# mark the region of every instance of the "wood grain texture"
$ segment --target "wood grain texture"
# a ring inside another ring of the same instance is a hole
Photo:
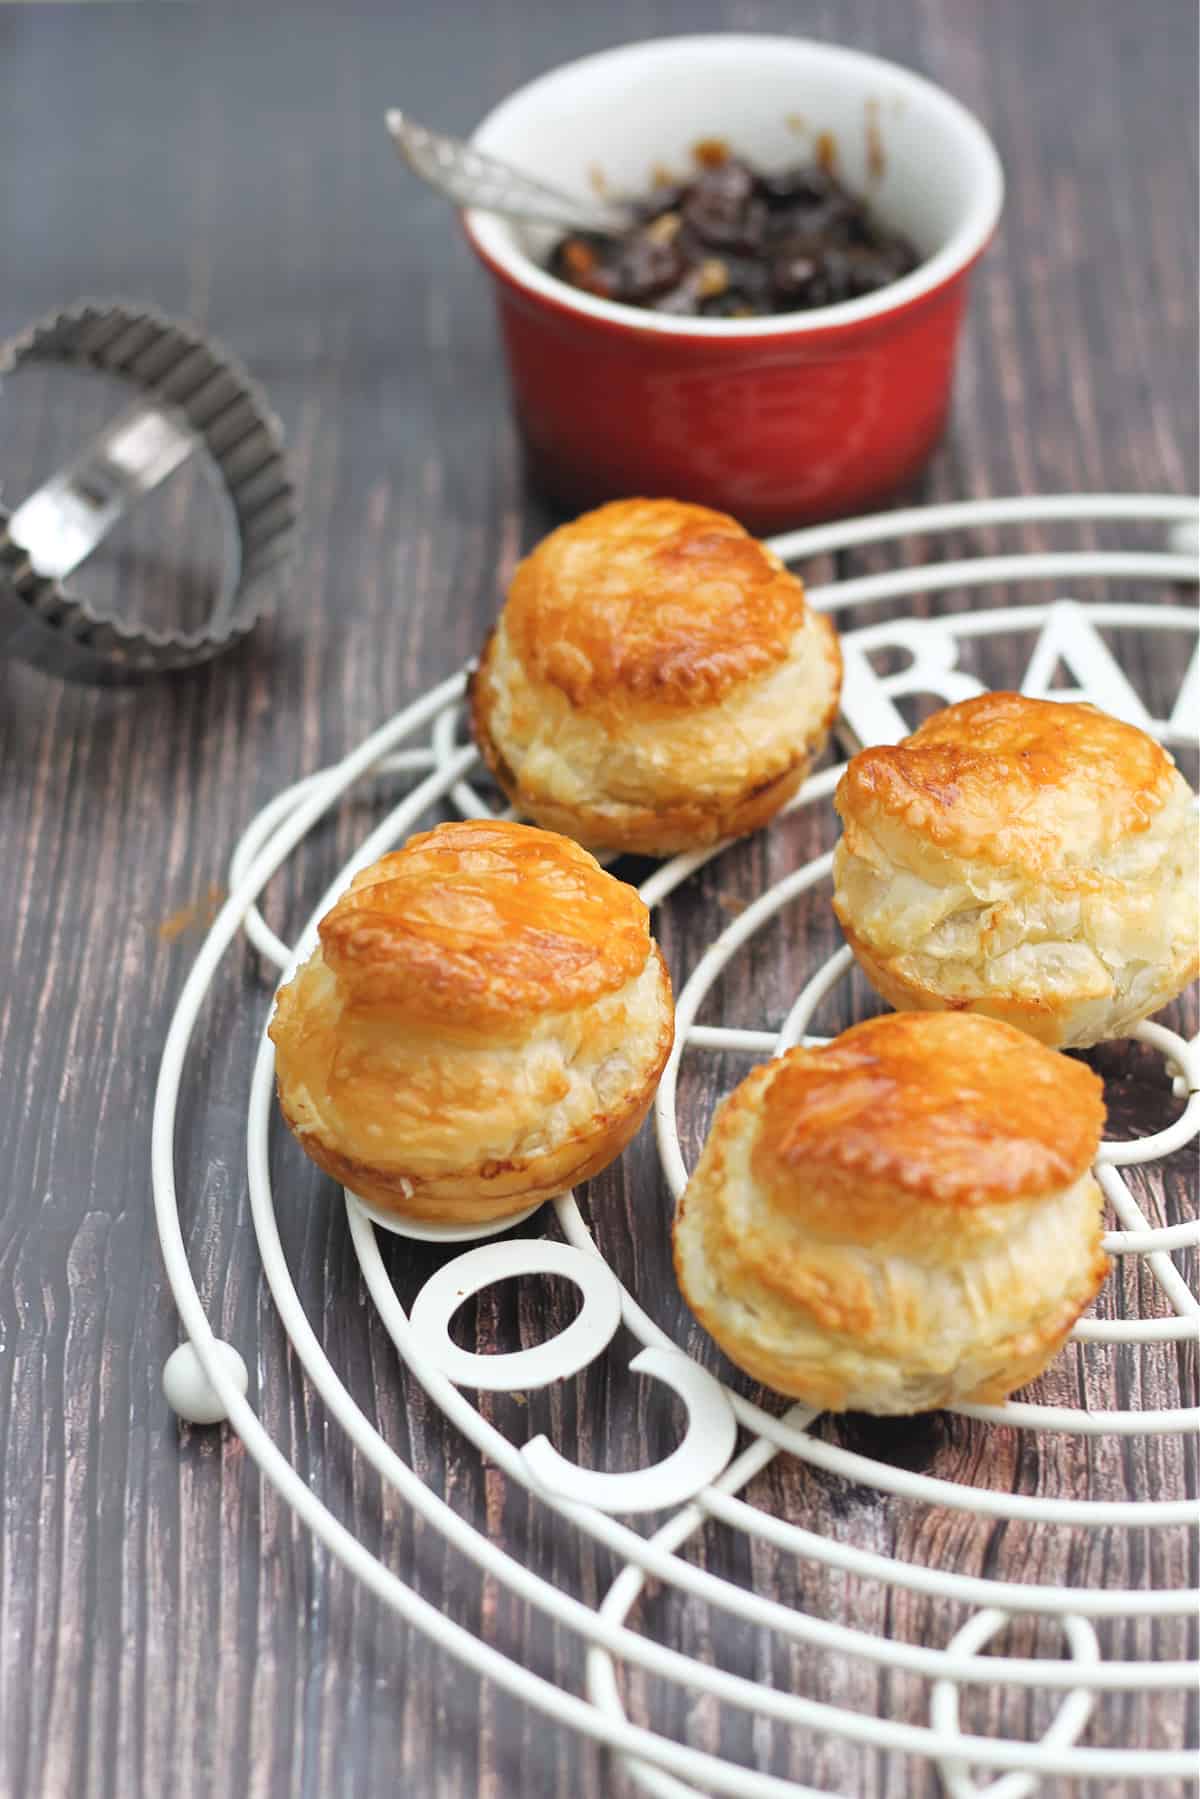
[[[523,482],[485,287],[441,203],[402,176],[379,125],[385,105],[406,102],[449,130],[465,130],[510,87],[567,57],[632,37],[708,27],[794,31],[851,41],[926,70],[983,115],[998,142],[1010,185],[1001,237],[979,270],[950,431],[919,490],[930,498],[1078,489],[1195,491],[1195,11],[1178,0],[1137,11],[1112,0],[864,0],[623,0],[592,10],[541,0],[411,0],[406,7],[0,7],[0,335],[83,295],[127,296],[197,320],[246,361],[281,412],[305,500],[297,559],[280,614],[228,662],[135,693],[92,693],[0,664],[0,927],[10,955],[0,1006],[0,1795],[276,1799],[297,1795],[602,1799],[627,1790],[609,1761],[433,1652],[312,1544],[231,1438],[176,1429],[158,1384],[177,1332],[149,1215],[148,1150],[152,1081],[171,1009],[238,831],[277,789],[331,759],[475,650],[515,558],[552,520]],[[352,1454],[296,1366],[261,1280],[247,1213],[240,1138],[253,1039],[270,991],[263,969],[236,950],[203,1016],[180,1118],[179,1161],[188,1247],[213,1325],[243,1349],[263,1421],[310,1486],[382,1559],[445,1613],[567,1688],[582,1683],[579,1647],[471,1570]],[[295,1281],[333,1362],[382,1434],[452,1506],[562,1588],[595,1604],[613,1574],[610,1556],[572,1537],[480,1460],[406,1379],[364,1293],[329,1186],[282,1140],[275,1151],[282,1227]],[[1198,1580],[1194,1537],[1001,1525],[890,1501],[779,1457],[754,1485],[759,1502],[849,1542],[966,1571],[1046,1581],[1156,1586]],[[884,1459],[1016,1491],[1121,1497],[1195,1492],[1195,1442],[1028,1439],[939,1416],[907,1425],[849,1418],[821,1432]],[[631,1677],[631,1712],[695,1743],[867,1799],[936,1794],[929,1767],[802,1731],[781,1732]],[[749,1676],[850,1707],[923,1722],[927,1685],[779,1643],[677,1595],[650,1590],[639,1627]],[[483,1413],[516,1438],[541,1430],[581,1463],[621,1468],[668,1452],[677,1414],[613,1356],[564,1391],[483,1400]],[[823,1616],[936,1646],[962,1621],[957,1609],[805,1565],[711,1531],[689,1550],[708,1567]],[[664,1326],[718,1365],[682,1311],[665,1254],[667,1203],[646,1136],[585,1197],[607,1255]],[[796,817],[712,863],[662,921],[663,949],[677,972],[759,886],[829,842],[829,814]],[[705,1016],[773,1025],[836,932],[822,894],[788,911],[734,962]],[[1195,1345],[1073,1349],[1042,1382],[1043,1396],[1092,1407],[1196,1402]],[[70,419],[48,387],[12,382],[0,397],[0,482],[11,497],[51,466]],[[270,889],[271,919],[292,929],[379,810],[376,795],[348,801]],[[568,1289],[509,1284],[483,1294],[461,1322],[480,1347],[535,1341],[570,1317]],[[1195,1709],[1168,1693],[1101,1702],[1088,1741],[1176,1747],[1196,1738]],[[1097,1052],[1118,1129],[1170,1116],[1158,1059],[1121,1047]],[[691,1055],[680,1087],[685,1149],[694,1156],[716,1097],[746,1070],[744,1058]],[[1054,1708],[1046,1694],[973,1692],[964,1713],[976,1729],[1042,1730]],[[1108,1653],[1172,1658],[1194,1651],[1194,1630],[1150,1622],[1101,1629]],[[1166,708],[1182,674],[1170,651],[1126,644],[1138,690]],[[1188,1157],[1175,1157],[1137,1183],[1155,1221],[1181,1217]],[[139,559],[107,564],[109,594],[164,593],[149,534]],[[1118,1316],[1161,1305],[1132,1261],[1107,1286],[1102,1307]],[[1111,531],[975,533],[974,548],[1113,542]],[[399,1245],[387,1254],[402,1299],[413,1295],[437,1258]],[[1018,679],[1028,645],[978,650],[992,685]],[[195,494],[175,487],[165,535],[188,552]],[[1022,1622],[1005,1639],[1008,1653],[1058,1653],[1054,1632]],[[874,1005],[856,980],[825,1009],[838,1028]],[[888,567],[887,550],[842,558],[844,572]],[[1196,1030],[1195,995],[1170,1020]]]

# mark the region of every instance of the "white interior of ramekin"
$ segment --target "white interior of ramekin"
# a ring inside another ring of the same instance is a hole
[[[476,145],[569,193],[593,194],[598,176],[612,194],[645,194],[660,168],[684,175],[693,168],[692,146],[714,136],[764,170],[812,159],[821,133],[832,135],[838,175],[868,196],[886,223],[909,236],[926,259],[913,273],[872,295],[823,309],[746,320],[685,319],[597,299],[550,277],[540,263],[557,234],[469,211],[465,222],[478,248],[521,285],[579,313],[671,335],[745,337],[819,330],[885,314],[939,285],[977,256],[995,228],[1003,197],[1003,173],[992,141],[973,115],[941,89],[907,69],[861,52],[800,38],[717,33],[652,40],[592,55],[548,73],[514,93],[489,113],[472,135]]]

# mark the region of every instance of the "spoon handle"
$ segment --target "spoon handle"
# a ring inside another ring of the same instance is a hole
[[[408,166],[426,183],[458,205],[565,228],[618,235],[633,223],[633,212],[619,205],[562,193],[459,140],[428,129],[393,109],[385,115],[389,133]]]

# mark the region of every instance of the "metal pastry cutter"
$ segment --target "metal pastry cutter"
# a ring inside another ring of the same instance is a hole
[[[121,416],[10,513],[0,506],[0,656],[16,657],[67,679],[111,683],[200,664],[244,637],[260,616],[290,550],[295,514],[293,487],[285,462],[280,427],[261,390],[234,359],[194,331],[148,310],[86,301],[40,321],[0,348],[0,380],[33,363],[56,363],[114,376],[134,390],[133,402]],[[209,615],[197,631],[162,631],[103,615],[63,584],[97,547],[132,503],[159,486],[180,464],[199,450],[210,458],[227,518],[218,590]]]

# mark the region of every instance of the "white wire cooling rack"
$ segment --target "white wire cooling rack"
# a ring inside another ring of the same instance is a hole
[[[280,793],[248,827],[232,859],[230,893],[188,976],[165,1044],[156,1097],[152,1150],[155,1212],[169,1279],[187,1339],[169,1360],[163,1382],[174,1407],[196,1423],[227,1419],[269,1480],[317,1538],[392,1608],[467,1665],[550,1717],[614,1749],[646,1792],[675,1799],[698,1792],[798,1798],[816,1790],[680,1742],[627,1718],[617,1667],[635,1668],[749,1715],[932,1761],[952,1799],[1021,1799],[1049,1776],[1144,1782],[1195,1777],[1195,1753],[1154,1747],[1098,1748],[1081,1743],[1097,1694],[1188,1688],[1198,1675],[1192,1663],[1103,1659],[1093,1622],[1195,1616],[1197,1592],[1025,1584],[901,1560],[819,1534],[739,1496],[775,1455],[792,1455],[833,1477],[926,1505],[1089,1532],[1196,1525],[1196,1506],[1173,1496],[1106,1502],[1000,1491],[902,1469],[820,1439],[807,1429],[815,1414],[796,1405],[779,1417],[720,1383],[670,1339],[611,1269],[570,1193],[553,1204],[561,1235],[478,1240],[501,1232],[414,1226],[407,1234],[446,1243],[446,1259],[406,1312],[390,1280],[368,1208],[346,1195],[349,1231],[366,1286],[409,1373],[485,1458],[552,1510],[563,1531],[583,1533],[616,1554],[623,1568],[595,1608],[562,1591],[470,1525],[422,1481],[373,1427],[332,1365],[297,1294],[280,1239],[268,1165],[274,1059],[259,998],[252,1017],[261,1039],[248,1102],[248,1175],[252,1220],[265,1276],[299,1363],[351,1444],[418,1515],[479,1569],[587,1645],[585,1692],[563,1691],[434,1609],[381,1562],[324,1506],[281,1452],[246,1397],[248,1373],[237,1351],[214,1336],[187,1260],[174,1167],[175,1112],[196,1019],[239,930],[287,976],[316,943],[316,923],[354,873],[403,839],[438,806],[483,816],[491,807],[468,783],[477,756],[457,741],[465,676],[459,673],[404,710],[341,762]],[[1052,698],[1085,697],[1171,743],[1194,742],[1200,709],[1195,610],[1149,601],[1074,600],[889,619],[843,635],[846,675],[840,730],[844,744],[892,741],[908,731],[896,701],[920,693],[954,702],[982,689],[958,659],[967,639],[1036,632],[1023,690]],[[811,589],[812,603],[829,611],[1035,581],[1195,582],[1197,502],[1148,496],[1063,497],[918,508],[797,532],[772,544],[791,563],[856,546],[984,527],[1077,520],[1158,523],[1169,549],[980,556],[903,568]],[[667,1385],[687,1408],[687,1427],[675,1451],[651,1467],[597,1473],[568,1462],[543,1435],[518,1446],[487,1421],[461,1389],[524,1392],[573,1376],[607,1352],[621,1323],[642,1343],[631,1367]],[[928,1679],[928,1724],[913,1725],[784,1691],[694,1658],[626,1622],[648,1579],[794,1643]],[[1164,1058],[1183,1111],[1169,1126],[1132,1141],[1104,1142],[1095,1169],[1117,1223],[1104,1242],[1114,1257],[1142,1256],[1167,1310],[1145,1319],[1081,1319],[1073,1336],[1130,1355],[1198,1333],[1200,1305],[1173,1262],[1173,1252],[1200,1243],[1200,1223],[1150,1224],[1121,1169],[1154,1163],[1200,1135],[1200,1045],[1149,1021],[1135,1035]],[[843,948],[812,973],[777,1032],[702,1026],[695,1021],[721,970],[779,913],[830,876],[826,854],[775,883],[724,929],[678,987],[676,1045],[657,1094],[656,1119],[660,1164],[676,1197],[688,1178],[675,1117],[680,1057],[732,1049],[769,1056],[806,1037],[817,1006],[848,973],[851,953]],[[739,1532],[786,1556],[969,1608],[969,1617],[943,1649],[826,1620],[729,1581],[676,1552],[699,1531]],[[353,784],[400,770],[412,787],[342,869],[292,946],[271,931],[255,905],[263,886]],[[579,1314],[556,1338],[509,1354],[475,1355],[455,1345],[447,1327],[464,1298],[513,1275],[566,1275],[583,1296]],[[1029,1402],[961,1408],[973,1420],[1082,1437],[1195,1431],[1200,1409],[1096,1411]],[[960,1726],[960,1689],[996,1683],[1063,1694],[1050,1728],[1034,1743],[966,1734]],[[1106,628],[1171,634],[1184,675],[1170,717],[1153,717],[1104,640]],[[1017,1613],[1056,1621],[1065,1649],[1058,1661],[983,1654]],[[667,861],[640,888],[648,907],[662,908],[702,863],[737,846]],[[808,781],[792,808],[827,804],[841,769],[825,769]],[[882,650],[908,655],[900,672],[880,676],[871,657]],[[649,1535],[623,1520],[667,1513]],[[976,1785],[973,1769],[1002,1771],[987,1787]]]

